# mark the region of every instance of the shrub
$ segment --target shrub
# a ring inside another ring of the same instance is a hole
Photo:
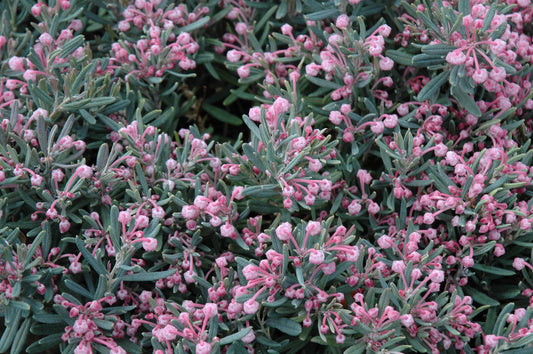
[[[355,353],[394,352],[530,352],[533,339],[533,258],[532,115],[531,66],[533,55],[531,24],[533,5],[523,0],[385,1],[164,1],[160,0],[112,1],[64,0],[41,2],[11,0],[0,2],[0,121],[0,315],[3,319],[0,352],[124,353],[309,352]]]

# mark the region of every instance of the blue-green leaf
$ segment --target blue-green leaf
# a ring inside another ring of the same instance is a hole
[[[274,318],[266,320],[266,325],[277,329],[282,332],[291,336],[297,336],[302,332],[302,328],[300,324],[293,320],[286,318]]]

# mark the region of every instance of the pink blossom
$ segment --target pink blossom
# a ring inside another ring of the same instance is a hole
[[[246,66],[240,66],[237,70],[237,72],[240,78],[247,78],[250,74],[250,67],[245,65]]]
[[[310,251],[309,258],[309,262],[313,264],[319,265],[323,263],[325,258],[324,252],[321,250],[311,249]]]
[[[20,57],[14,56],[9,59],[8,64],[11,70],[16,71],[24,71],[25,69],[25,59]]]
[[[132,219],[132,217],[130,213],[126,211],[120,211],[118,217],[118,221],[123,224],[128,224]]]
[[[425,224],[432,225],[435,220],[435,219],[432,213],[426,212],[423,217],[423,221]]]
[[[531,221],[529,219],[525,218],[524,218],[520,220],[520,229],[523,230],[528,230],[532,228]]]
[[[38,39],[41,44],[47,47],[50,47],[53,41],[53,39],[51,35],[49,33],[45,32],[39,36],[39,39]]]
[[[490,348],[495,348],[498,344],[500,338],[499,337],[495,335],[490,334],[485,336],[485,345],[486,345]]]
[[[515,269],[519,271],[523,269],[527,263],[523,258],[516,257],[513,262],[513,266]]]
[[[261,121],[261,108],[257,106],[250,108],[249,113],[249,118],[254,121],[259,122]]]
[[[32,186],[37,187],[41,186],[42,182],[43,184],[44,179],[43,177],[37,174],[33,174],[30,178],[31,184]]]
[[[272,106],[273,106],[275,114],[276,115],[278,115],[286,112],[289,111],[290,107],[290,104],[288,100],[284,98],[280,97],[278,97],[274,102]]]
[[[60,233],[64,233],[68,231],[70,229],[71,225],[69,221],[66,219],[64,218],[60,221],[59,226]]]
[[[358,215],[362,208],[361,204],[356,200],[354,200],[349,204],[348,209],[348,211],[350,215]]]
[[[306,232],[311,236],[319,235],[322,229],[320,222],[316,221],[309,221],[306,227]]]
[[[143,215],[138,215],[135,222],[135,226],[138,228],[143,229],[149,226],[149,219],[147,216]]]
[[[442,143],[440,143],[435,146],[435,151],[434,149],[435,156],[441,157],[445,156],[448,151],[448,147]]]
[[[379,63],[380,69],[384,71],[391,71],[394,65],[394,61],[391,59],[387,57],[384,57],[380,59]]]
[[[157,239],[153,238],[143,238],[142,241],[142,246],[145,251],[155,251],[157,247],[158,244]]]
[[[218,308],[217,304],[213,303],[206,303],[202,309],[202,311],[207,319],[209,319],[217,315],[218,315]]]
[[[386,24],[384,24],[380,26],[377,31],[378,31],[379,34],[384,37],[388,37],[390,35],[391,31],[392,30],[390,26]]]
[[[474,261],[472,257],[468,256],[466,256],[461,260],[461,264],[466,268],[469,268],[473,266],[474,265]]]
[[[397,273],[403,273],[406,267],[405,263],[403,261],[397,260],[399,261],[393,261],[392,263],[391,270]]]
[[[385,126],[386,127],[390,129],[394,128],[398,123],[398,116],[395,114],[390,114],[392,115],[387,114],[383,116],[385,117],[384,118],[383,122]]]
[[[349,26],[350,22],[350,18],[345,14],[341,14],[341,15],[337,17],[336,22],[335,24],[337,28],[341,29],[345,29]]]
[[[375,122],[371,126],[371,131],[375,134],[379,134],[383,133],[384,129],[384,125],[383,122],[379,121]]]
[[[275,231],[278,238],[283,241],[288,241],[291,237],[292,239],[292,227],[290,223],[288,222],[284,222],[277,227]]]
[[[247,301],[245,301],[243,307],[243,311],[247,314],[254,314],[258,311],[259,307],[260,306],[258,302],[251,299]]]
[[[368,184],[372,181],[372,177],[370,173],[366,170],[365,169],[361,169],[357,171],[357,176],[361,182],[361,183]]]
[[[369,213],[369,214],[373,215],[377,214],[380,210],[380,208],[378,204],[372,201],[370,201],[368,206],[367,209]]]
[[[383,249],[387,249],[393,247],[394,243],[393,239],[390,237],[386,235],[381,235],[383,236],[379,237],[377,241],[379,246]]]
[[[444,280],[445,276],[443,271],[441,270],[436,269],[432,270],[429,276],[433,282],[438,283],[442,283]]]
[[[162,207],[158,206],[157,206],[152,209],[152,218],[163,219],[165,216],[166,215],[164,210]]]
[[[92,168],[84,164],[82,164],[76,169],[76,173],[79,178],[83,178],[87,179],[92,177]]]
[[[331,111],[329,115],[329,119],[333,124],[338,125],[343,121],[344,117],[341,112],[337,111]]]
[[[211,344],[207,342],[202,340],[196,346],[196,354],[209,354],[211,350],[212,346]]]
[[[309,159],[309,169],[314,172],[319,172],[319,171],[322,167],[322,165],[318,159]]]
[[[287,35],[288,36],[292,34],[293,28],[292,26],[288,24],[285,24],[281,26],[281,31],[283,35]]]
[[[220,227],[221,235],[224,237],[228,237],[234,239],[237,237],[237,231],[235,227],[228,222],[225,223],[225,224]]]
[[[194,205],[186,205],[182,207],[182,209],[181,213],[184,218],[189,219],[196,219],[199,215],[200,212],[198,208]]]
[[[336,45],[341,44],[344,40],[344,39],[341,35],[334,33],[335,34],[331,34],[328,39],[328,43],[329,43],[332,45]]]
[[[165,325],[167,326],[160,328],[155,327],[153,331],[152,329],[152,333],[157,339],[159,342],[174,341],[179,333],[179,332],[173,325],[169,324]]]
[[[252,343],[255,339],[256,338],[255,335],[254,330],[250,327],[249,326],[250,330],[245,336],[241,338],[241,341],[248,344]]]
[[[322,270],[324,274],[329,275],[334,273],[336,269],[336,263],[334,262],[333,262],[325,264],[322,268]]]
[[[476,69],[473,74],[472,77],[472,78],[476,83],[480,84],[486,81],[488,77],[488,73],[486,69],[482,68],[480,69]]]
[[[465,54],[464,54],[462,50],[458,49],[455,50],[450,52],[449,52],[446,57],[446,61],[451,64],[456,65],[460,65],[464,63],[465,63],[466,59],[467,59]]]
[[[229,51],[228,51],[226,55],[228,61],[234,63],[238,62],[241,58],[242,55],[240,51],[233,49]]]
[[[92,354],[93,352],[89,344],[84,341],[83,341],[79,343],[74,350],[74,354]]]
[[[307,142],[305,138],[303,137],[297,137],[299,138],[295,138],[291,143],[292,148],[298,151],[300,151],[304,149],[307,145]]]
[[[39,17],[41,14],[42,10],[42,6],[46,6],[46,5],[42,3],[38,3],[34,5],[33,5],[31,9],[31,11],[34,17]]]
[[[414,324],[414,320],[412,315],[410,314],[403,314],[405,315],[401,315],[399,318],[402,324],[403,325],[408,328],[409,328]]]
[[[318,75],[322,67],[322,66],[315,63],[311,63],[311,64],[306,65],[305,70],[306,70],[306,74],[313,77]]]
[[[76,261],[75,261],[70,264],[69,269],[72,273],[76,274],[81,272],[82,270],[82,264],[80,262]]]

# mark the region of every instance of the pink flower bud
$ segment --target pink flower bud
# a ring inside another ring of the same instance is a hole
[[[285,35],[290,36],[292,34],[293,28],[292,26],[288,24],[285,24],[281,26],[281,31],[283,35]]]
[[[239,77],[243,79],[248,77],[250,74],[250,70],[249,66],[240,66],[237,70],[237,75],[238,73]]]
[[[476,69],[473,74],[472,77],[472,78],[476,83],[480,84],[486,81],[488,77],[488,73],[486,69],[482,68],[480,69]]]
[[[464,54],[462,50],[458,49],[455,50],[450,52],[449,52],[446,57],[446,61],[451,64],[456,65],[460,65],[464,63],[465,63],[466,59],[467,59],[465,54]]]
[[[429,276],[432,281],[436,283],[441,283],[443,282],[445,277],[444,272],[444,271],[437,269],[433,269],[435,270],[432,270]]]
[[[82,266],[80,262],[76,261],[75,261],[70,264],[69,269],[72,273],[76,274],[81,272],[82,270]]]
[[[382,25],[378,28],[378,32],[380,35],[384,37],[388,37],[390,34],[392,29],[391,28],[391,27],[385,24],[383,25]]]
[[[41,34],[38,39],[41,44],[47,47],[50,47],[53,41],[53,40],[52,36],[48,33],[44,32],[46,33]]]
[[[337,28],[342,29],[346,29],[350,24],[350,18],[345,14],[341,14],[341,15],[337,17],[336,22],[335,24]]]
[[[309,262],[313,264],[319,265],[323,263],[325,258],[324,252],[321,250],[311,249],[310,252],[309,258]]]
[[[252,343],[255,339],[256,338],[253,329],[251,329],[245,336],[241,338],[241,341],[248,344]]]
[[[292,236],[292,227],[290,223],[288,222],[284,222],[277,227],[275,231],[276,235],[280,240],[284,241],[288,241]]]
[[[158,244],[157,239],[153,238],[143,238],[142,241],[142,246],[145,251],[155,251],[156,249]]]
[[[379,134],[383,133],[384,129],[384,125],[383,122],[379,121],[375,122],[371,126],[371,131],[375,134]]]
[[[67,0],[61,0],[59,1],[61,9],[65,11],[66,10],[70,9],[71,5],[69,1]]]
[[[165,216],[166,215],[164,209],[161,207],[157,206],[152,209],[152,218],[163,219]]]
[[[309,221],[306,227],[306,232],[311,236],[319,235],[322,229],[320,222],[316,221]]]
[[[369,214],[373,215],[377,214],[380,210],[380,208],[378,204],[372,201],[370,201],[367,209],[369,213]]]
[[[200,213],[199,208],[194,205],[186,205],[184,206],[183,207],[181,213],[184,218],[189,219],[197,219]]]
[[[489,347],[490,348],[495,348],[498,344],[500,338],[499,337],[495,335],[490,334],[485,336],[485,345]]]
[[[120,211],[118,217],[118,221],[122,224],[128,224],[132,219],[132,218],[129,212],[125,211]]]
[[[402,324],[403,325],[408,328],[409,328],[414,324],[414,320],[411,314],[406,314],[399,317],[399,318]]]
[[[377,241],[379,246],[383,249],[387,249],[393,247],[394,243],[393,239],[387,235],[381,235],[383,236],[379,237]]]
[[[523,230],[527,230],[531,229],[531,221],[529,219],[525,218],[522,218],[520,222],[520,229]]]
[[[403,273],[406,267],[405,263],[403,261],[397,260],[399,261],[393,261],[391,268],[391,270],[397,273]]]
[[[391,59],[387,57],[384,57],[380,59],[379,63],[380,69],[384,71],[391,71],[394,65],[394,61]]]
[[[384,118],[383,122],[385,126],[386,127],[390,129],[394,128],[398,123],[398,116],[395,114],[387,115],[389,114],[385,115],[385,120]]]
[[[289,111],[290,107],[290,104],[288,100],[284,98],[280,97],[278,97],[274,102],[272,106],[273,106],[275,114],[276,115],[278,115],[286,112]]]
[[[38,187],[43,183],[44,179],[43,177],[37,174],[33,174],[30,179],[31,183],[32,186],[37,187]]]
[[[225,223],[225,224],[220,227],[221,235],[224,237],[228,237],[234,239],[238,238],[237,237],[237,232],[234,226],[232,225],[228,222]]]
[[[306,65],[305,70],[306,70],[306,74],[313,77],[318,75],[322,67],[322,66],[315,63],[311,63],[311,64]]]
[[[85,178],[87,179],[92,177],[92,168],[84,164],[82,164],[76,169],[76,173],[79,178]]]
[[[32,6],[31,11],[34,17],[37,17],[41,15],[42,9],[41,7],[46,5],[42,4],[44,3],[39,3]]]
[[[62,219],[59,224],[60,233],[64,233],[68,231],[69,230],[71,226],[70,222],[66,219]]]
[[[525,267],[526,263],[524,259],[522,258],[516,257],[513,262],[513,266],[516,270],[520,271],[521,270]]]
[[[472,257],[468,256],[466,256],[461,260],[461,264],[466,268],[470,268],[474,265],[474,261]]]
[[[196,346],[195,350],[196,354],[209,354],[211,351],[212,345],[209,343],[202,340],[196,345]]]
[[[25,69],[25,59],[20,57],[14,56],[9,59],[8,64],[11,70],[16,71],[24,71]]]
[[[247,301],[245,301],[243,307],[243,311],[247,314],[255,314],[258,310],[260,305],[258,302],[251,299]]]

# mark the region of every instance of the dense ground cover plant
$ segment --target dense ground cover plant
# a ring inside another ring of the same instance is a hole
[[[0,281],[1,353],[161,353],[330,352],[334,353],[415,352],[481,353],[530,352],[533,339],[533,201],[532,96],[531,84],[533,4],[524,0],[390,1],[162,1],[0,1]]]

